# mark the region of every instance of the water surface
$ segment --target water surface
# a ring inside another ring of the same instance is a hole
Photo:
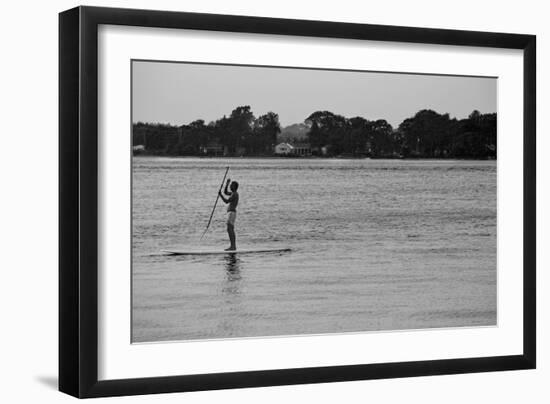
[[[496,161],[285,159],[220,159],[133,157],[133,207],[132,342],[245,337],[491,325],[496,325]],[[242,248],[290,246],[294,251],[287,253],[183,257],[158,255],[163,248],[225,248],[228,244],[225,228],[226,213],[223,202],[218,206],[209,231],[203,241],[198,242],[207,222],[225,169],[229,165],[229,178],[239,181],[240,200],[236,225],[238,247]]]

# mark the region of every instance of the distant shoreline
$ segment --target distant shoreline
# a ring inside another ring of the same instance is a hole
[[[292,160],[366,160],[401,160],[416,161],[424,160],[475,161],[497,161],[497,158],[449,157],[388,157],[376,157],[332,156],[264,156],[266,155],[258,156],[249,155],[245,156],[190,156],[174,155],[147,153],[134,153],[131,158],[140,158],[157,157],[166,158],[189,159],[206,159],[210,160],[221,159],[269,159]]]

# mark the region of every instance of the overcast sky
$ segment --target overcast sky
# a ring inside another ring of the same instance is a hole
[[[302,122],[313,112],[324,109],[348,117],[361,116],[369,120],[385,119],[394,127],[421,109],[432,109],[440,113],[449,113],[452,117],[465,118],[475,109],[483,113],[496,112],[496,96],[497,80],[493,78],[482,78],[366,72],[356,72],[278,68],[133,61],[133,122],[157,122],[175,125],[187,124],[201,118],[207,123],[229,114],[237,106],[250,105],[256,118],[270,110],[278,114],[282,126]]]

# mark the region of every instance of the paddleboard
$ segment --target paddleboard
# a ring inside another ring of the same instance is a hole
[[[247,254],[262,253],[283,252],[287,252],[291,251],[291,248],[286,247],[284,248],[263,248],[239,249],[232,251],[228,251],[216,249],[208,250],[160,250],[163,252],[170,255],[210,255],[233,254]]]

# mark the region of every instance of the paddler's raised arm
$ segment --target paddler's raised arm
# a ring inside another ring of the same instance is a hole
[[[224,197],[222,192],[221,191],[220,189],[219,194],[219,195],[223,202],[227,204],[228,202],[229,204],[229,199]]]
[[[225,195],[230,196],[232,193],[228,188],[230,184],[231,180],[229,179],[227,179],[224,191]],[[228,203],[225,200],[223,201],[226,203]],[[223,197],[222,198],[223,200]]]

